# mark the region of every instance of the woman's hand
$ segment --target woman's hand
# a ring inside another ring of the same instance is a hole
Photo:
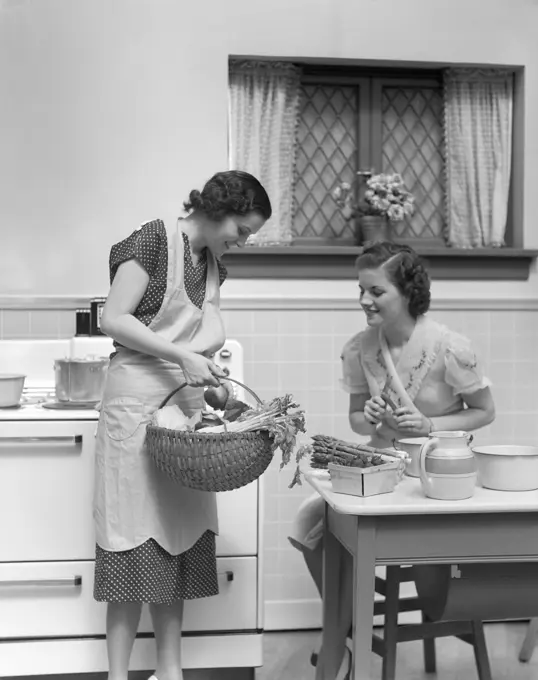
[[[191,352],[186,352],[178,362],[183,371],[185,379],[188,385],[193,387],[214,386],[220,386],[219,378],[225,378],[226,376],[220,368],[211,360],[202,355]]]
[[[425,416],[418,410],[405,406],[397,409],[393,414],[394,421],[395,421],[399,430],[417,436],[428,435],[432,429],[432,424],[430,419]]]
[[[376,396],[367,400],[364,405],[364,416],[367,422],[373,425],[378,425],[384,417],[386,413],[386,405],[384,400],[380,396]]]

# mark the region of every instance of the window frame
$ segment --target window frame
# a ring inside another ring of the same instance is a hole
[[[510,188],[506,234],[508,245],[502,248],[459,249],[444,245],[433,245],[415,238],[406,240],[427,261],[432,279],[449,280],[527,280],[532,265],[538,256],[538,249],[524,249],[523,200],[524,170],[524,87],[525,69],[521,66],[501,66],[514,69],[514,87],[512,175]],[[231,278],[338,279],[355,279],[356,275],[354,263],[363,248],[352,245],[328,245],[326,240],[304,238],[292,243],[288,246],[248,246],[242,249],[233,248],[222,258]],[[400,84],[406,81],[415,84],[438,83],[444,69],[457,66],[488,68],[502,65],[480,64],[428,64],[395,66],[391,64],[381,67],[370,64],[349,66],[345,62],[334,64],[324,64],[309,60],[301,61],[289,59],[303,68],[302,81],[332,84],[363,84],[365,97],[372,97],[368,83],[372,83],[372,78]],[[377,147],[381,154],[381,126],[376,130],[371,116],[361,114],[358,123],[359,149],[369,148],[370,159],[376,143],[370,144],[369,134],[378,135]],[[251,58],[234,56],[229,59]],[[380,157],[376,167],[382,167]]]

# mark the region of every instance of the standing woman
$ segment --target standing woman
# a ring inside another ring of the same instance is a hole
[[[430,304],[430,280],[422,261],[411,247],[384,242],[370,246],[357,260],[360,302],[368,327],[352,337],[342,349],[342,388],[349,393],[349,420],[352,431],[369,438],[369,444],[378,448],[392,447],[395,440],[412,437],[424,437],[434,430],[457,430],[474,431],[491,423],[496,415],[489,381],[482,373],[481,364],[467,338],[434,321],[427,316]],[[298,512],[290,541],[301,553],[321,595],[322,589],[322,539],[324,531],[324,503],[317,493],[303,503]],[[351,623],[351,603],[352,563],[345,553],[343,588],[341,593],[338,658],[343,655],[345,642]],[[380,394],[387,393],[398,408],[392,412]]]
[[[219,259],[231,245],[243,246],[249,235],[257,232],[271,215],[270,199],[258,180],[245,172],[231,171],[214,174],[201,191],[193,190],[184,206],[188,216],[165,225],[161,220],[149,221],[110,250],[111,286],[100,324],[104,332],[114,339],[116,350],[111,358],[101,409],[96,442],[96,473],[94,512],[96,535],[95,600],[107,602],[107,644],[110,680],[127,680],[129,663],[144,601],[150,604],[157,649],[157,680],[182,680],[181,637],[184,600],[218,595],[215,542],[218,526],[215,493],[195,491],[177,484],[155,468],[144,445],[146,427],[163,399],[183,381],[189,385],[178,392],[174,400],[188,417],[203,406],[203,386],[218,385],[223,374],[210,357],[225,343],[225,333],[219,310],[220,288],[227,274]]]

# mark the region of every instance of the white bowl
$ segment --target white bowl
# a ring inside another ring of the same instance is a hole
[[[421,437],[417,438],[409,438],[396,440],[399,447],[409,454],[410,458],[404,474],[413,477],[420,477],[420,463],[419,465],[420,452],[422,445],[428,441],[429,437]]]
[[[0,408],[4,408],[13,407],[19,405],[23,389],[26,376],[22,374],[16,374],[0,373]]]
[[[508,445],[472,446],[477,463],[479,483],[486,488],[504,491],[526,491],[538,489],[538,447],[532,446]]]

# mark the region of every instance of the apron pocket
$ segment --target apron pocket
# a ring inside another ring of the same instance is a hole
[[[137,429],[144,419],[145,411],[144,404],[136,398],[132,397],[118,397],[111,400],[102,406],[102,410],[106,431],[110,438],[117,441],[121,441],[133,436]]]

